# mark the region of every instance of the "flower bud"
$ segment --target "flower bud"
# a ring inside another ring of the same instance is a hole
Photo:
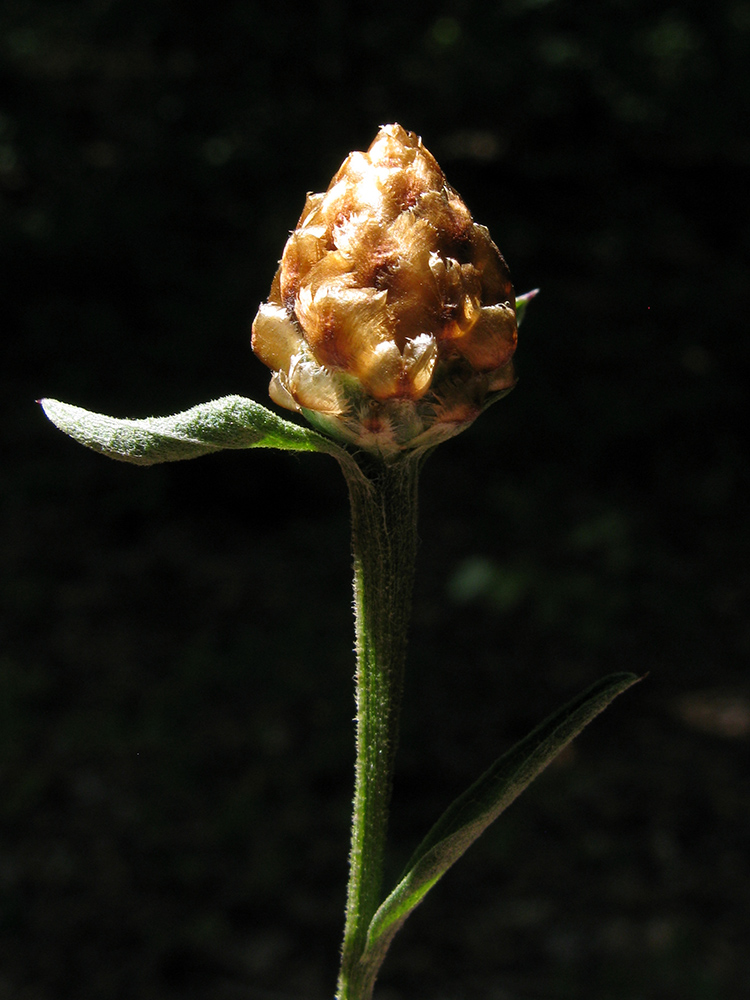
[[[261,305],[253,324],[252,347],[257,356],[273,371],[269,394],[278,405],[303,413],[312,424],[332,436],[388,457],[403,449],[430,447],[466,428],[485,407],[516,384],[512,361],[517,335],[514,293],[507,266],[485,227],[475,224],[461,199],[419,137],[396,124],[383,126],[367,152],[351,152],[324,194],[309,194],[300,220],[288,240],[267,302]]]

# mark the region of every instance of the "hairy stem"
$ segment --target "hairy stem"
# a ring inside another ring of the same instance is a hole
[[[351,500],[356,644],[356,695],[357,717],[355,786],[346,919],[337,1000],[369,1000],[380,962],[367,961],[364,955],[368,926],[381,901],[383,866],[394,760],[398,737],[398,724],[416,552],[417,486],[420,459],[410,456],[390,465],[372,460],[359,460],[364,476],[345,472]]]

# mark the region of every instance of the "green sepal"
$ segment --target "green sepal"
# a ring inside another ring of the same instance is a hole
[[[517,327],[519,327],[525,317],[526,311],[529,304],[539,293],[540,289],[534,289],[515,298],[516,322]]]
[[[478,837],[515,799],[548,764],[617,696],[640,679],[632,673],[617,673],[599,681],[561,709],[549,717],[499,759],[447,809],[417,848],[397,885],[377,910],[370,924],[363,961],[379,964],[396,932],[429,890]]]
[[[83,445],[114,459],[140,465],[147,465],[189,459],[226,449],[245,449],[258,447],[329,453],[341,460],[349,457],[338,445],[312,430],[283,419],[251,399],[233,395],[197,405],[173,416],[136,419],[117,418],[91,412],[79,407],[51,399],[39,400],[47,417],[61,430]]]

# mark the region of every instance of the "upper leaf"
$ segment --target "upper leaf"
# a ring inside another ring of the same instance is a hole
[[[281,418],[253,400],[233,395],[198,405],[172,416],[137,419],[116,418],[88,411],[82,408],[52,399],[44,399],[40,401],[47,416],[57,427],[83,445],[114,459],[140,465],[147,465],[193,458],[225,449],[242,449],[262,447],[286,450],[327,452],[342,460],[350,458],[338,445],[312,430]]]

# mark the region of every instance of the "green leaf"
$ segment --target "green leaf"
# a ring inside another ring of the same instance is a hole
[[[534,289],[517,297],[515,301],[516,315],[516,324],[519,328],[524,318],[528,305],[539,293],[539,289]]]
[[[493,822],[576,735],[617,696],[640,679],[632,673],[618,673],[598,682],[543,722],[526,737],[500,758],[462,795],[454,801],[425,837],[410,860],[400,881],[375,913],[369,928],[364,960],[381,961],[395,933],[429,890],[489,825]]]
[[[52,399],[45,399],[40,401],[47,416],[57,427],[80,443],[111,458],[140,465],[146,465],[188,459],[225,449],[242,449],[262,447],[286,450],[327,452],[342,460],[349,457],[338,445],[312,430],[283,419],[253,400],[234,395],[198,405],[172,416],[137,419],[114,418]]]

